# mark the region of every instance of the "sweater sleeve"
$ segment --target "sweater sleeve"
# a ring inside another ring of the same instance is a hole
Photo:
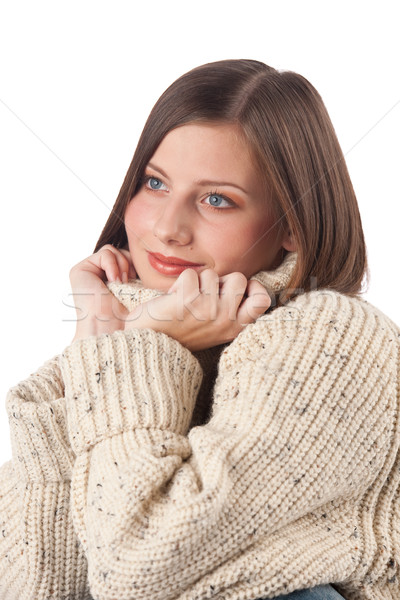
[[[394,353],[389,330],[366,305],[338,294],[310,292],[248,326],[222,354],[214,394],[213,415],[207,424],[187,430],[202,375],[198,362],[190,352],[168,336],[148,330],[134,330],[77,341],[65,350],[60,361],[65,380],[70,440],[78,456],[73,471],[72,497],[74,525],[86,552],[92,594],[99,600],[207,598],[233,587],[251,589],[249,597],[265,595],[282,576],[282,565],[270,550],[276,543],[277,553],[289,553],[287,542],[279,547],[279,532],[291,527],[296,531],[298,520],[331,503],[344,501],[364,493],[383,467],[393,441],[396,405],[393,389]],[[355,565],[340,552],[327,577],[332,577],[336,568],[347,577]],[[268,560],[256,563],[259,546]],[[294,574],[289,584],[297,585]]]
[[[12,454],[12,460],[4,464],[0,471],[0,595],[1,599],[38,600],[58,600],[66,597],[81,600],[88,598],[87,570],[86,559],[73,528],[69,502],[72,467],[75,457],[67,436],[64,390],[58,355],[47,362],[33,374],[8,392],[6,404],[10,427]]]

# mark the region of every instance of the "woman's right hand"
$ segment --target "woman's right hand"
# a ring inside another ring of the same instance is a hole
[[[75,336],[72,342],[94,335],[100,335],[104,333],[112,333],[117,330],[124,329],[125,321],[128,311],[107,288],[106,282],[118,281],[127,282],[129,278],[135,278],[136,274],[129,250],[118,249],[110,244],[106,244],[99,251],[75,265],[70,271],[70,279],[77,316],[77,320]]]

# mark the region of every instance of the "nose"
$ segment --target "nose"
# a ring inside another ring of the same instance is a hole
[[[172,245],[172,244],[181,245],[186,245],[192,241],[192,226],[190,212],[183,198],[173,198],[170,196],[166,201],[159,213],[153,227],[153,232],[156,237],[165,244]]]

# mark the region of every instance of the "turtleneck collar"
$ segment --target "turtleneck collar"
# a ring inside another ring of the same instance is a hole
[[[297,252],[288,252],[279,266],[275,270],[267,271],[261,271],[254,275],[250,279],[259,281],[266,289],[268,293],[276,295],[286,289],[294,272],[297,260]]]
[[[139,279],[132,279],[125,283],[108,282],[107,287],[130,312],[137,306],[164,293],[160,291],[144,287],[142,283]],[[276,269],[269,271],[260,271],[249,279],[260,281],[270,295],[277,295],[286,288],[294,271],[298,254],[294,252],[288,252],[281,264]]]
[[[203,372],[203,380],[197,398],[190,426],[191,428],[204,423],[209,419],[211,413],[213,385],[217,376],[219,360],[222,352],[229,344],[228,343],[201,350],[193,353],[201,365]],[[164,293],[157,290],[145,288],[139,279],[132,279],[125,283],[107,283],[108,288],[130,312],[137,306]],[[282,262],[276,269],[269,271],[261,271],[251,277],[261,283],[272,297],[286,288],[295,268],[297,257],[296,253],[292,252],[287,254]]]

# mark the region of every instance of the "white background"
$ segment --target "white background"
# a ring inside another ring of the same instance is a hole
[[[1,348],[0,464],[11,456],[4,402],[7,390],[35,370],[45,360],[61,352],[74,336],[74,310],[69,307],[69,269],[91,253],[115,199],[149,111],[163,90],[180,75],[198,64],[226,58],[255,58],[279,69],[295,70],[308,78],[322,95],[342,145],[359,202],[368,248],[372,279],[366,298],[400,324],[398,250],[400,212],[399,205],[400,62],[397,2],[243,1],[160,2],[108,1],[0,1],[0,90],[1,308],[2,341]]]

